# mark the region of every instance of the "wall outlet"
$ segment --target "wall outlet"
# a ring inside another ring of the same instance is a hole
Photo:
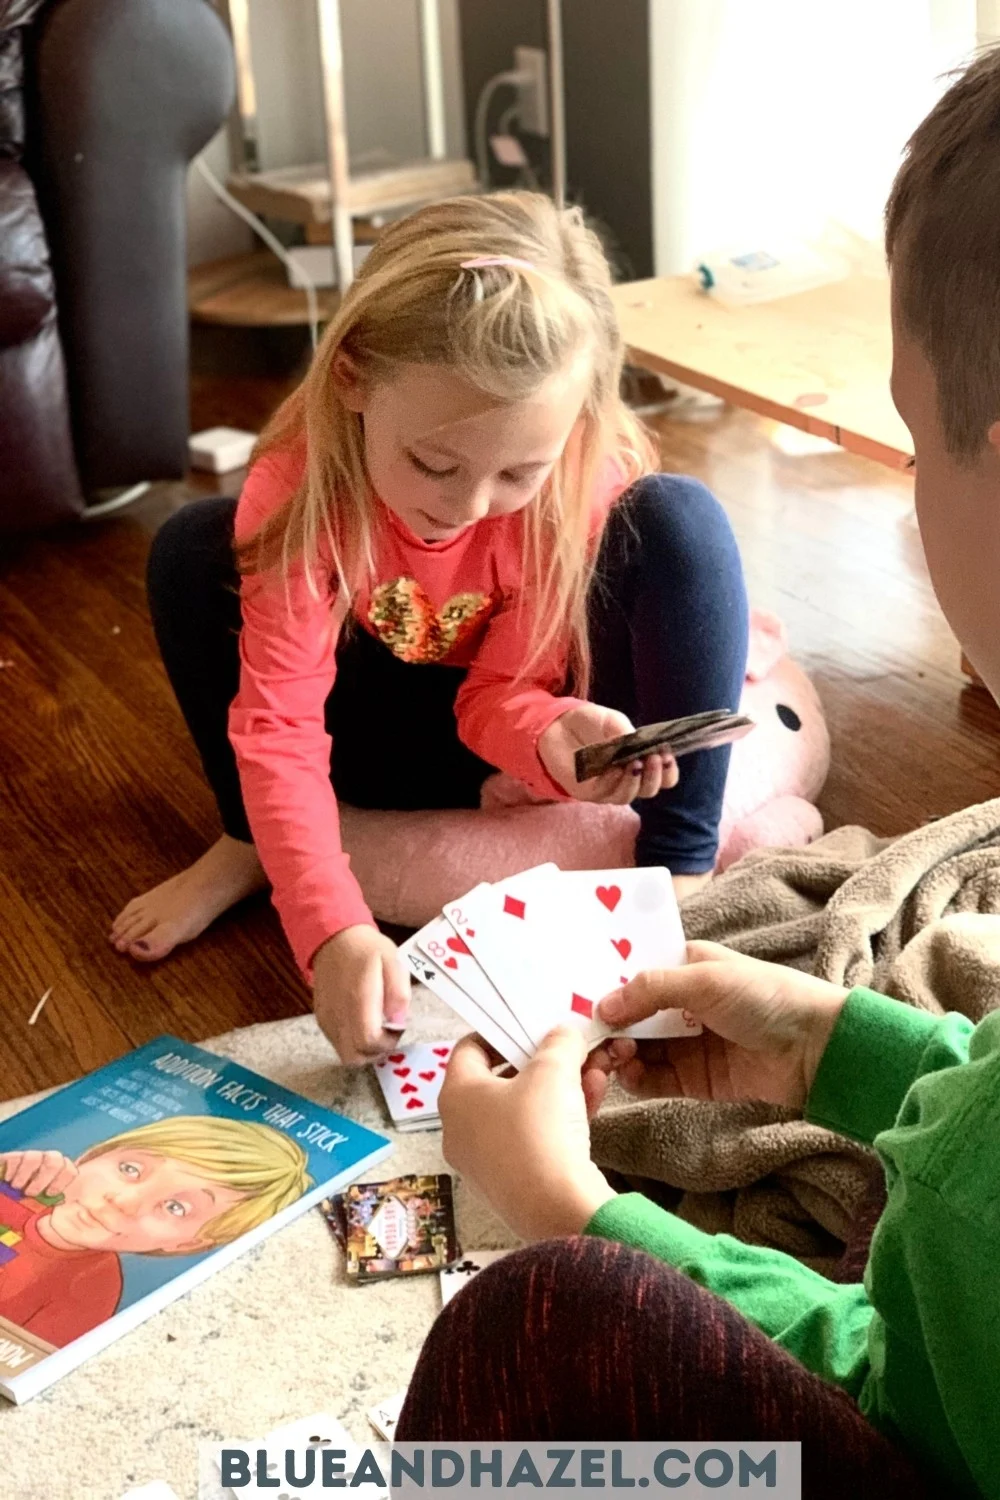
[[[518,117],[522,131],[548,138],[550,131],[548,93],[548,73],[547,55],[544,49],[517,45],[514,50],[514,63],[517,70],[531,76],[529,80],[519,86],[520,99]]]

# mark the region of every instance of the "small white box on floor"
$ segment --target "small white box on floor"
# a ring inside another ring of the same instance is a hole
[[[253,448],[257,441],[257,434],[228,427],[215,427],[189,437],[189,460],[192,467],[217,473],[227,473],[247,465]]]

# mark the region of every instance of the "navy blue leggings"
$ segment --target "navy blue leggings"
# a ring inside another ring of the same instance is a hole
[[[594,701],[624,712],[638,725],[710,709],[737,708],[746,664],[748,612],[738,551],[726,515],[708,490],[694,479],[656,474],[639,481],[611,514],[603,537],[590,609]],[[336,681],[325,708],[333,743],[331,777],[340,800],[362,807],[425,808],[476,806],[489,767],[458,741],[453,706],[465,670],[442,665],[403,663],[364,629],[355,628],[338,644]],[[168,520],[153,541],[147,579],[152,620],[165,666],[217,800],[225,832],[241,840],[251,839],[227,728],[228,709],[238,687],[240,612],[231,545],[235,500],[220,498],[191,503]],[[636,854],[640,865],[664,864],[675,873],[701,873],[714,865],[729,751],[721,748],[684,758],[679,786],[636,804],[642,822]]]

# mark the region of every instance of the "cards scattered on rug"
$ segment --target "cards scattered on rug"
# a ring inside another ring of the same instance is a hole
[[[466,1252],[461,1258],[440,1272],[440,1283],[442,1306],[446,1306],[459,1291],[485,1268],[510,1254],[510,1250],[481,1250]]]
[[[455,1229],[452,1180],[449,1174],[399,1176],[382,1182],[353,1184],[342,1196],[346,1227],[346,1269],[349,1280],[357,1282],[392,1276],[408,1275],[440,1270],[459,1257],[460,1250]]]
[[[320,1460],[312,1460],[313,1481],[301,1480],[302,1472],[309,1473],[309,1449],[319,1454],[328,1448],[344,1455],[336,1461],[343,1464],[343,1473],[338,1475],[338,1484],[348,1486],[363,1457],[364,1449],[354,1442],[346,1428],[332,1414],[320,1412],[283,1424],[269,1432],[263,1439],[241,1440],[212,1445],[210,1472],[207,1462],[202,1468],[199,1477],[199,1500],[227,1500],[233,1496],[272,1496],[278,1491],[278,1500],[305,1500],[306,1492],[312,1494],[323,1477]],[[251,1477],[231,1486],[223,1484],[222,1453],[227,1447],[238,1447],[248,1454]],[[388,1492],[366,1487],[371,1500],[387,1500]],[[300,1485],[289,1481],[289,1453],[295,1472],[300,1476]],[[142,1490],[124,1500],[146,1500],[146,1491]],[[149,1500],[159,1500],[158,1492],[150,1491]]]
[[[386,1398],[369,1409],[367,1413],[368,1420],[378,1435],[387,1442],[394,1441],[396,1427],[407,1392],[406,1388]]]
[[[563,871],[548,863],[496,883],[477,886],[404,944],[400,953],[410,972],[474,1028],[499,1054],[520,1070],[548,1031],[558,1024],[577,1025],[592,1047],[608,1036],[621,1034],[648,1039],[698,1034],[699,1026],[681,1010],[666,1010],[623,1032],[615,1032],[597,1017],[598,1001],[645,970],[679,966],[685,959],[685,939],[669,872],[662,867],[597,871]]]
[[[447,1063],[454,1045],[453,1040],[426,1043],[417,1043],[401,1047],[375,1065],[376,1076],[383,1093],[394,1127],[401,1132],[440,1129],[441,1124],[437,1109],[437,1103]]]

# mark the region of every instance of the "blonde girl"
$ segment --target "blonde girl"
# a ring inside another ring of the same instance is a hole
[[[317,1017],[344,1061],[360,1063],[387,1050],[385,1023],[405,1020],[409,991],[392,942],[379,932],[339,844],[337,802],[396,809],[477,806],[483,779],[498,767],[544,797],[639,803],[638,862],[668,865],[684,886],[712,871],[728,756],[724,748],[689,758],[679,785],[673,762],[655,758],[576,784],[574,750],[654,719],[737,704],[745,666],[747,610],[738,554],[722,509],[695,480],[654,474],[651,446],[618,395],[623,353],[602,246],[576,209],[559,210],[541,194],[505,193],[436,203],[391,226],[379,240],[326,332],[308,375],[265,430],[240,499],[196,502],[174,516],[156,537],[148,571],[151,608],[162,655],[218,803],[224,834],[195,865],[128,904],[111,929],[114,946],[136,959],[155,960],[197,935],[222,911],[267,882],[299,965],[312,983]]]

